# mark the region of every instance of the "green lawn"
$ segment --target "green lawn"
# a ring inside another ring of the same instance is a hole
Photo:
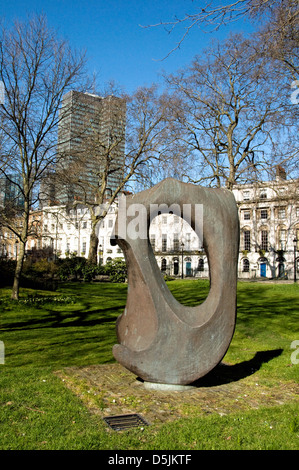
[[[21,290],[21,301],[15,304],[9,300],[10,289],[0,289],[0,305],[1,317],[0,340],[5,344],[5,363],[0,365],[0,449],[140,449],[168,450],[199,449],[298,449],[299,434],[298,401],[288,400],[277,406],[263,406],[243,412],[233,412],[221,417],[218,413],[188,417],[167,424],[150,426],[141,431],[137,429],[121,432],[108,431],[100,416],[91,413],[81,400],[69,390],[55,372],[69,366],[85,366],[114,362],[112,347],[116,343],[115,320],[123,311],[126,301],[127,286],[123,284],[86,284],[75,283],[62,285],[57,292]],[[235,334],[224,361],[233,365],[233,370],[240,380],[244,376],[250,382],[258,381],[263,387],[281,389],[299,382],[299,364],[291,362],[291,343],[299,338],[299,286],[291,284],[275,284],[240,282],[238,286],[238,314]],[[210,289],[207,281],[169,281],[168,286],[178,300],[185,304],[194,305],[203,301]]]

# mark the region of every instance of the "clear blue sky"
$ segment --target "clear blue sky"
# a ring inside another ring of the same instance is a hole
[[[181,36],[183,30],[176,30],[172,34],[168,34],[163,27],[144,29],[139,25],[155,24],[164,21],[172,20],[175,16],[182,17],[186,13],[192,13],[205,2],[185,0],[26,0],[0,0],[1,17],[9,23],[14,19],[25,20],[28,14],[43,12],[47,16],[49,25],[57,30],[62,37],[67,38],[73,47],[86,50],[89,61],[89,67],[90,73],[96,72],[98,76],[98,89],[103,88],[108,81],[113,80],[128,93],[132,92],[139,86],[148,85],[159,80],[160,71],[173,72],[190,63],[193,57],[201,52],[207,45],[212,36],[194,27],[191,33],[178,50],[165,60],[161,60],[174,47]],[[241,31],[242,23],[238,22],[217,33],[217,37],[225,37],[229,31]]]

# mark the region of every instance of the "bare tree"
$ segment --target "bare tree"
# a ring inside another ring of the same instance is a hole
[[[60,182],[60,186],[72,188],[74,197],[72,205],[81,204],[89,208],[91,220],[90,246],[88,260],[93,263],[97,263],[98,235],[98,226],[107,214],[110,207],[122,192],[141,182],[151,184],[157,176],[159,164],[170,158],[169,147],[169,137],[167,133],[166,116],[169,111],[169,103],[165,95],[160,95],[156,87],[152,86],[148,88],[140,88],[133,95],[120,98],[109,96],[104,99],[108,103],[113,103],[110,110],[110,116],[102,117],[103,108],[92,119],[94,126],[89,117],[82,121],[81,134],[74,139],[78,145],[74,145],[70,142],[68,154],[64,156],[70,158],[64,169],[57,168],[55,180]],[[92,169],[92,176],[88,177],[85,171],[89,164]],[[96,125],[101,120],[102,125]]]
[[[56,158],[57,126],[61,115],[59,111],[62,96],[65,92],[83,79],[85,66],[84,54],[73,52],[67,42],[58,38],[55,32],[50,29],[44,16],[36,16],[23,23],[16,22],[11,29],[2,28],[0,43],[0,78],[4,85],[5,101],[0,107],[0,128],[2,143],[0,162],[1,178],[13,186],[22,202],[16,209],[15,205],[9,209],[5,204],[2,210],[2,221],[15,235],[19,241],[19,250],[11,299],[19,299],[19,285],[25,253],[25,248],[30,230],[29,223],[30,210],[35,206],[38,196],[38,187],[47,170],[54,164]],[[12,208],[14,213],[12,218]]]
[[[299,27],[298,29],[299,13],[298,4],[297,0],[278,0],[269,2],[263,6],[262,0],[257,3],[255,10],[255,17],[261,18],[265,8],[266,10],[266,21],[261,22],[261,25],[258,30],[256,38],[257,40],[257,46],[263,56],[268,58],[272,62],[272,66],[276,66],[280,74],[284,74],[288,81],[298,79],[299,75]]]
[[[181,17],[176,16],[171,20],[164,20],[156,24],[145,26],[147,28],[161,26],[165,28],[168,33],[172,33],[174,30],[183,29],[178,41],[173,48],[167,55],[168,56],[181,46],[183,42],[194,28],[198,28],[204,32],[213,32],[218,30],[222,27],[235,23],[244,18],[249,21],[256,22],[259,28],[258,33],[261,37],[263,51],[267,50],[269,54],[274,55],[287,64],[290,51],[298,50],[298,4],[297,0],[237,0],[223,3],[221,0],[208,0],[204,2],[198,0],[194,2],[194,9],[191,13],[187,13]],[[287,65],[294,70],[293,59]],[[298,73],[298,64],[295,67],[297,75]]]
[[[179,35],[178,41],[165,57],[167,57],[181,47],[185,39],[197,27],[203,32],[213,33],[221,28],[229,27],[233,23],[237,24],[241,20],[251,22],[256,28],[256,32],[248,37],[252,50],[252,66],[258,74],[257,68],[262,64],[263,72],[268,68],[267,79],[280,99],[280,123],[280,127],[275,126],[275,130],[268,134],[268,143],[271,143],[271,153],[267,157],[267,169],[270,165],[274,170],[278,163],[295,170],[294,177],[298,166],[298,105],[299,75],[299,40],[298,17],[299,13],[297,0],[239,0],[224,2],[217,0],[209,0],[205,2],[193,1],[193,11],[180,17],[174,16],[173,20],[166,20],[154,25],[150,25],[145,27],[164,27],[170,35],[175,30]],[[214,151],[219,159],[219,148]],[[214,165],[221,165],[221,161],[217,160]],[[269,88],[265,80],[265,91]],[[257,132],[261,137],[261,131]],[[212,138],[218,138],[219,134]],[[206,167],[210,163],[206,161]],[[258,150],[263,150],[261,146]]]
[[[239,35],[229,37],[227,42],[210,48],[205,55],[196,57],[190,67],[173,76],[167,77],[169,85],[174,91],[174,121],[178,135],[197,163],[194,167],[200,176],[195,175],[192,179],[198,182],[208,182],[219,187],[225,183],[229,189],[237,182],[248,181],[267,165],[268,157],[267,150],[270,151],[275,129],[279,128],[283,123],[283,106],[277,95],[277,88],[271,79],[271,71],[267,63],[256,57],[250,42]]]

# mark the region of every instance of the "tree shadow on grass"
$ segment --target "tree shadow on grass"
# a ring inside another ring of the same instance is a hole
[[[35,309],[35,313],[38,318],[30,317],[27,321],[26,318],[8,323],[5,324],[5,329],[9,331],[41,329],[63,327],[61,328],[80,327],[90,327],[99,326],[102,324],[116,322],[119,315],[123,312],[125,305],[118,305],[117,307],[101,308],[90,310],[92,305],[86,303],[84,308],[69,311],[49,309],[44,306],[43,307],[40,315],[37,314],[39,310]]]
[[[204,377],[191,384],[199,388],[204,387],[209,387],[226,384],[238,381],[251,375],[258,371],[262,365],[281,355],[284,349],[274,349],[276,350],[258,351],[252,359],[233,365],[228,365],[222,362]]]

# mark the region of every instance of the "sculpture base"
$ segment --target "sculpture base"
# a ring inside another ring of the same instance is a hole
[[[194,389],[197,388],[191,385],[168,384],[160,383],[148,382],[144,382],[144,388],[148,390],[167,391],[171,392],[172,391],[185,391]]]

